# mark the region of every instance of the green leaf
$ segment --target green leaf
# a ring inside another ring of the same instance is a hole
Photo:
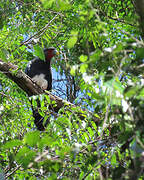
[[[50,97],[47,95],[45,95],[46,100],[47,104],[50,104]]]
[[[26,169],[29,164],[34,158],[36,154],[36,152],[35,152],[30,149],[26,147],[23,147],[23,149],[22,147],[16,155],[16,161],[21,164],[22,164],[22,166]]]
[[[23,145],[22,141],[21,141],[17,139],[18,140],[12,140],[5,143],[2,147],[3,149],[7,149],[19,146]]]
[[[71,34],[72,37],[68,40],[67,45],[67,47],[70,48],[68,49],[73,48],[77,41],[77,36],[78,32],[76,31],[72,31]]]
[[[120,43],[119,44],[118,43],[116,47],[113,51],[113,53],[117,53],[121,51],[122,49],[123,51],[123,45],[124,44]]]
[[[96,123],[92,121],[91,124],[95,131],[97,132],[97,128]]]
[[[89,133],[91,138],[94,136],[94,130],[91,129],[93,128],[88,127],[87,129]]]
[[[143,87],[140,91],[140,93],[139,93],[137,98],[144,98],[144,89]]]
[[[36,95],[32,96],[31,95],[30,99],[32,103],[32,106],[36,108],[37,108],[37,99],[39,98],[38,95],[34,96]]]
[[[82,62],[86,62],[88,58],[86,55],[81,55],[80,58],[81,63]]]
[[[89,137],[87,133],[85,132],[84,131],[83,135],[87,143],[89,141]]]
[[[0,58],[5,61],[7,61],[7,57],[9,54],[7,50],[2,48],[0,50]]]
[[[39,47],[41,46],[35,45],[34,48],[34,55],[38,57],[42,60],[45,60],[45,56],[44,53],[43,48]]]
[[[43,137],[39,142],[39,146],[42,151],[43,147],[47,146],[51,146],[57,141],[55,139],[51,137],[46,135],[46,136]]]
[[[85,173],[83,172],[84,171],[80,172],[79,178],[80,180],[83,179]]]
[[[78,66],[76,64],[74,67],[73,65],[70,71],[71,75],[74,76],[75,76],[76,72],[76,71],[78,68]]]
[[[56,152],[57,156],[58,154],[63,160],[64,158],[64,157],[70,153],[72,149],[70,146],[63,146],[61,150]]]
[[[120,92],[122,94],[124,90],[124,87],[123,87],[121,82],[119,80],[115,80],[113,86],[114,84],[114,88]]]
[[[140,57],[140,59],[144,58],[144,48],[138,48],[136,51],[136,55],[139,60]]]
[[[32,131],[34,132],[29,132],[25,134],[24,141],[24,143],[29,145],[30,146],[35,147],[33,146],[37,145],[38,141],[39,143],[40,137],[40,132],[38,131]]]
[[[116,156],[117,155],[113,154],[111,160],[111,165],[114,165],[112,166],[116,165],[117,159],[116,161]]]
[[[130,97],[128,98],[135,96],[137,93],[139,89],[139,86],[135,86],[135,87],[130,86],[128,87],[127,87],[124,93],[125,97]]]
[[[87,71],[88,65],[89,64],[81,64],[80,68],[80,72],[83,73],[85,73]]]
[[[44,8],[51,8],[55,1],[56,0],[41,0],[41,1],[43,4]]]
[[[56,5],[56,10],[59,9],[57,10],[64,11],[68,10],[72,7],[71,6],[68,0],[58,0],[56,3],[57,7]]]
[[[130,128],[129,130],[125,131],[125,133],[120,134],[118,138],[118,139],[120,143],[125,143],[128,139],[132,137],[134,133]]]
[[[71,37],[68,41],[67,46],[69,49],[72,48],[73,48],[77,41],[77,37]]]
[[[98,51],[92,53],[91,55],[90,53],[90,61],[94,63],[98,61],[99,60],[102,53],[100,50],[96,50]]]
[[[44,8],[51,8],[55,10],[56,11],[65,11],[71,9],[71,5],[68,0],[41,0],[44,6]]]
[[[70,71],[70,74],[73,76],[75,76],[75,69],[72,67]]]

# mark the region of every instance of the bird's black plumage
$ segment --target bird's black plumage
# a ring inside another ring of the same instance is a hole
[[[46,90],[51,90],[52,88],[52,78],[51,65],[51,61],[52,57],[56,55],[57,54],[57,50],[56,52],[55,48],[48,48],[44,50],[45,58],[45,60],[42,60],[39,58],[38,57],[29,62],[25,70],[25,73],[35,82],[43,89]],[[32,108],[33,112],[34,122],[37,127],[37,129],[42,131],[46,128],[45,127],[43,124],[43,117],[39,114],[40,102],[41,101],[37,100],[37,106],[38,106],[35,110],[32,105]]]
[[[51,90],[52,88],[52,76],[50,64],[45,62],[45,61],[38,59],[40,58],[36,58],[30,62],[27,67],[25,71],[26,74],[43,89],[46,90]]]
[[[25,73],[35,82],[40,86],[41,86],[42,89],[47,90],[51,90],[52,88],[52,80],[51,65],[51,61],[52,57],[56,55],[57,51],[56,52],[55,48],[48,48],[44,50],[45,58],[45,60],[42,60],[39,58],[38,57],[29,62],[25,70]]]

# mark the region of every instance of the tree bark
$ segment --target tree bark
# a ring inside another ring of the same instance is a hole
[[[22,71],[17,69],[19,68],[11,63],[7,63],[3,62],[0,58],[0,71],[4,74],[9,78],[15,82],[19,87],[25,91],[28,95],[29,96],[40,94],[44,93],[44,91],[35,83],[31,80],[29,76],[28,76]]]
[[[69,105],[75,106],[74,105],[68,102],[67,102],[60,98],[56,96],[51,94],[50,92],[42,90],[40,86],[39,86],[27,75],[21,70],[19,70],[17,66],[16,66],[11,63],[7,63],[3,62],[0,58],[0,71],[17,84],[20,88],[26,92],[28,96],[38,95],[41,94],[45,93],[49,95],[51,101],[55,101],[57,106],[57,110],[64,106],[65,102],[66,103]]]
[[[137,13],[139,17],[140,29],[141,27],[142,34],[141,32],[142,36],[142,37],[144,41],[144,0],[134,0],[135,8]]]
[[[0,58],[0,71],[17,84],[20,88],[26,92],[28,96],[30,96],[42,94],[44,93],[48,95],[51,101],[55,101],[55,103],[53,106],[52,104],[50,105],[51,109],[55,112],[58,112],[61,107],[66,106],[70,108],[76,108],[77,106],[67,101],[62,99],[59,97],[55,95],[52,95],[50,92],[42,90],[36,83],[32,81],[32,79],[28,76],[21,70],[19,70],[17,66],[16,66],[11,63],[7,63],[3,62]],[[85,110],[81,110],[83,109],[79,110],[82,112],[76,114],[78,114],[79,115],[80,119],[84,119],[86,115],[87,116],[89,115],[93,116],[93,120],[96,122],[100,121],[99,120],[98,118],[94,116],[92,112]]]

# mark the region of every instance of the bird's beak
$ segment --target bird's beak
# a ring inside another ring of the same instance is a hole
[[[59,52],[55,50],[54,53],[54,55],[59,55]]]
[[[59,55],[59,53],[60,52],[56,51],[56,55]]]

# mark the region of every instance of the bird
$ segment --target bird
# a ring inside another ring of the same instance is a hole
[[[57,50],[53,47],[49,47],[49,48],[44,49],[45,60],[42,60],[38,57],[35,58],[27,64],[25,71],[26,74],[38,85],[44,90],[48,90],[48,91],[52,90],[52,80],[51,63],[51,59],[55,56],[59,54]],[[34,122],[36,126],[39,131],[44,131],[46,125],[43,124],[43,122],[44,118],[39,114],[40,102],[39,98],[38,100],[37,98],[37,108],[34,108],[32,105],[32,100],[31,103],[33,113],[34,121]]]

